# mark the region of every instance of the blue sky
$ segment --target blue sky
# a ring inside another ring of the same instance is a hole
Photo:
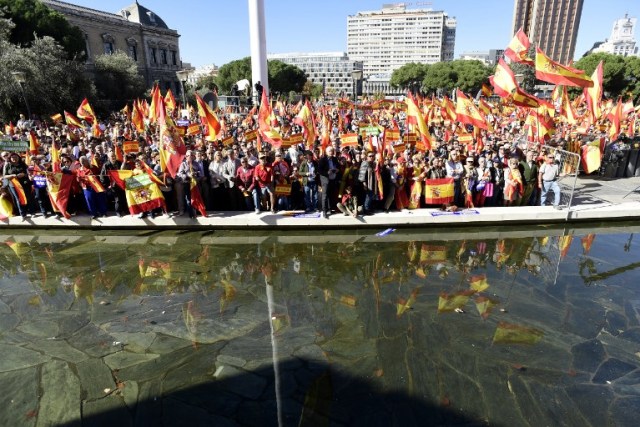
[[[180,42],[182,60],[197,67],[212,63],[219,66],[231,61],[250,55],[247,0],[139,0],[140,4],[152,10],[181,35]],[[346,17],[360,11],[379,10],[383,3],[393,2],[382,0],[264,0],[265,6],[267,49],[269,53],[334,51],[346,51]],[[409,8],[426,7],[436,10],[443,10],[457,19],[455,59],[463,52],[505,48],[510,40],[514,0],[432,0],[430,5],[420,6],[427,2],[406,2]],[[609,37],[614,20],[623,17],[625,13],[640,19],[640,0],[585,0],[575,54],[577,60],[596,42]],[[115,12],[132,3],[123,0],[66,0],[72,3],[111,12]],[[640,40],[640,28],[636,28],[635,40]]]

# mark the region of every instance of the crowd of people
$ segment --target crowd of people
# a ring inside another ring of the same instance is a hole
[[[124,113],[115,113],[102,126],[101,136],[95,138],[87,122],[85,128],[74,128],[61,123],[35,123],[29,128],[19,123],[13,132],[12,139],[26,139],[31,131],[39,141],[38,153],[2,152],[0,160],[4,198],[13,202],[13,214],[21,217],[59,214],[47,194],[47,175],[52,169],[52,144],[58,149],[62,174],[71,174],[75,177],[66,209],[71,214],[86,214],[96,218],[108,215],[128,215],[127,197],[108,171],[129,169],[135,174],[155,174],[165,205],[139,213],[140,217],[162,215],[196,217],[210,211],[247,211],[260,212],[299,211],[325,217],[335,214],[355,216],[409,209],[443,208],[442,204],[428,204],[424,197],[427,180],[451,177],[455,194],[446,209],[495,206],[545,205],[553,192],[552,204],[557,207],[560,199],[558,159],[554,149],[564,141],[553,140],[544,145],[526,142],[520,121],[491,133],[483,132],[481,150],[460,142],[455,133],[449,135],[443,125],[431,126],[433,141],[430,151],[419,151],[410,145],[401,150],[381,149],[383,136],[358,136],[358,145],[343,146],[340,136],[346,131],[358,132],[359,127],[370,126],[371,118],[349,112],[342,117],[335,108],[329,124],[330,143],[322,145],[319,135],[313,145],[302,143],[275,148],[256,139],[246,140],[252,128],[252,114],[221,114],[226,130],[214,142],[202,135],[184,136],[187,150],[175,177],[168,174],[161,164],[159,149],[159,130],[150,125],[145,132],[136,132]],[[294,124],[289,106],[280,119],[283,137],[300,133],[302,129]],[[400,111],[393,117],[375,119],[381,130],[392,120],[405,134],[405,125]],[[138,142],[138,151],[121,156],[123,143],[130,140]],[[193,204],[193,193],[197,189],[205,209],[197,209]],[[182,122],[200,123],[193,112],[191,117],[182,117]],[[16,190],[16,179],[24,191],[24,198]],[[102,188],[95,186],[92,176],[98,179]]]

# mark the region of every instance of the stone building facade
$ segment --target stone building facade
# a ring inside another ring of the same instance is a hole
[[[164,21],[152,11],[139,4],[137,1],[116,13],[105,12],[56,0],[40,0],[46,5],[64,15],[71,24],[80,28],[85,37],[87,59],[86,63],[89,74],[93,71],[94,58],[98,55],[112,53],[117,50],[124,51],[138,64],[139,71],[149,88],[158,80],[162,90],[170,89],[176,94],[181,94],[181,86],[175,72],[182,69],[179,45],[179,35],[176,30],[170,29]]]

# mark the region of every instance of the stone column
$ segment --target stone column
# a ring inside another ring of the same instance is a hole
[[[251,63],[252,63],[252,97],[254,101],[254,105],[257,105],[257,99],[258,95],[254,85],[258,82],[261,83],[265,91],[269,92],[268,75],[266,53],[266,40],[265,29],[264,6],[264,0],[248,0],[250,35]]]

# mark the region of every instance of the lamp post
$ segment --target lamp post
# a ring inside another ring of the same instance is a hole
[[[358,94],[357,89],[359,81],[361,80],[363,75],[363,71],[360,69],[353,69],[351,73],[354,83],[353,91],[354,103],[357,103],[357,96]]]
[[[27,112],[28,115],[27,120],[31,121],[31,113],[30,109],[24,88],[24,86],[26,83],[26,73],[21,71],[13,71],[12,74],[20,86],[22,95],[26,106]]]
[[[183,105],[183,109],[186,108],[185,84],[188,79],[189,75],[189,71],[185,70],[181,70],[176,72],[176,75],[179,80],[181,84],[181,89]]]

